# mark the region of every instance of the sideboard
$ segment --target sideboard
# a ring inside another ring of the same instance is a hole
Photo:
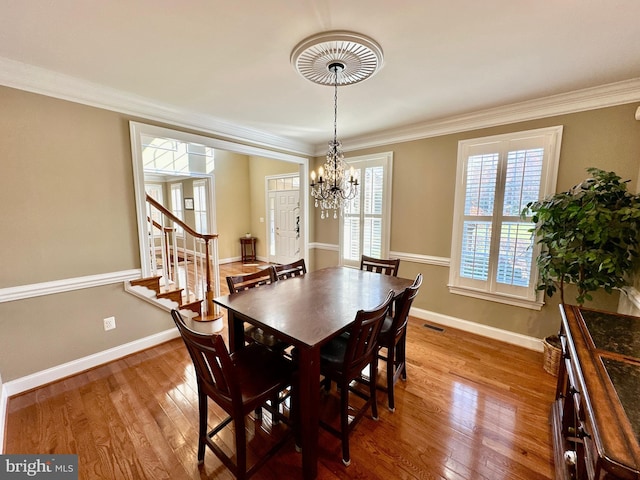
[[[561,305],[562,326],[560,332],[563,359],[560,363],[556,396],[551,413],[556,473],[556,479],[599,480],[640,479],[640,317],[628,316],[570,305]]]

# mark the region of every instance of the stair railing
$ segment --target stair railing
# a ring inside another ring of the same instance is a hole
[[[209,317],[217,317],[221,315],[218,306],[213,303],[213,298],[220,295],[219,282],[212,279],[219,279],[218,234],[204,234],[196,231],[149,195],[147,193],[146,198],[149,214],[147,218],[149,246],[149,258],[145,259],[154,275],[162,276],[165,288],[185,289],[185,303],[202,300],[205,304],[201,315]],[[190,257],[192,261],[192,268],[188,268]]]

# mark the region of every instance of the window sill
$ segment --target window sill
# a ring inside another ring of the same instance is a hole
[[[506,295],[496,294],[486,292],[462,287],[449,285],[449,292],[455,294],[509,305],[534,310],[540,310],[545,303],[542,301],[525,299],[520,297],[515,297]]]

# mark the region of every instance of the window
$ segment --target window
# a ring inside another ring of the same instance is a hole
[[[156,183],[145,183],[145,193],[150,196],[159,203],[163,205],[163,185]],[[155,225],[162,225],[163,217],[161,213],[156,208],[150,208],[149,204],[145,203],[146,207],[146,219],[151,218]],[[162,232],[159,227],[154,227],[152,231],[154,236],[161,236]]]
[[[354,168],[354,173],[360,184],[357,197],[345,204],[340,225],[340,243],[342,264],[350,266],[359,266],[360,260],[362,254],[380,258],[388,258],[389,254],[392,156],[392,152],[385,153],[347,159],[349,166]]]
[[[449,286],[451,292],[531,308],[540,308],[541,300],[536,290],[537,271],[534,260],[537,253],[530,230],[533,224],[519,216],[527,203],[555,192],[562,126],[536,130],[463,141],[459,142],[456,190],[452,242],[452,253]]]
[[[184,221],[183,199],[182,188],[182,183],[173,183],[170,185],[171,195],[171,210],[174,215],[181,220]],[[176,224],[175,226],[177,234],[182,235],[183,229],[180,225]]]
[[[206,180],[198,180],[193,182],[194,205],[195,225],[197,233],[208,233],[207,210]]]
[[[180,140],[143,134],[141,135],[142,145],[142,158],[144,170],[151,172],[163,172],[187,174],[194,172],[213,172],[214,168],[214,149],[201,144],[184,142]]]

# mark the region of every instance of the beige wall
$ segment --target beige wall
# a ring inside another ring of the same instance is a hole
[[[0,254],[0,288],[135,269],[140,268],[129,135],[128,118],[120,114],[6,88],[0,88],[0,192],[2,236]],[[124,292],[121,283],[0,304],[0,371],[5,382],[123,344],[170,328],[172,323],[167,314]],[[102,318],[116,316],[117,329],[104,333]]]
[[[128,123],[133,117],[7,88],[0,87],[0,223],[3,227],[0,254],[0,288],[140,268]],[[640,123],[634,119],[635,104],[410,142],[349,153],[348,157],[378,151],[394,151],[391,250],[415,254],[449,257],[457,144],[460,139],[560,124],[565,125],[557,189],[563,190],[583,179],[590,165],[613,171],[630,180],[634,190],[640,168]],[[122,285],[112,285],[0,304],[0,372],[5,382],[171,328],[169,315],[123,292]],[[426,277],[415,306],[427,310],[538,337],[554,332],[559,323],[556,302],[550,302],[541,313],[448,294],[448,268],[403,261],[399,274],[409,278],[421,271]],[[238,237],[246,231],[259,232],[260,202],[264,202],[264,172],[277,173],[281,167],[253,166],[253,159],[216,156],[216,195],[221,257],[239,255]],[[337,245],[337,221],[320,219],[316,210],[311,206],[311,235],[308,241]],[[337,252],[318,249],[310,254],[311,269],[337,264]],[[108,333],[102,330],[102,318],[115,314],[118,328]],[[597,304],[615,310],[616,297],[608,297]]]
[[[630,179],[630,189],[635,192],[640,166],[640,123],[633,117],[638,104],[608,108],[420,140],[347,153],[347,158],[371,153],[393,151],[392,222],[391,251],[439,257],[450,257],[450,250],[458,141],[466,139],[557,125],[564,125],[557,187],[559,191],[565,190],[587,177],[586,169],[591,166],[614,171],[624,179]],[[399,274],[411,279],[421,271],[424,276],[424,284],[414,304],[418,308],[539,338],[555,332],[559,325],[557,298],[551,298],[541,312],[450,294],[447,287],[449,268],[402,261]],[[331,244],[338,244],[338,222],[333,220],[320,220],[317,211],[314,217],[316,233],[314,240]],[[591,306],[615,311],[618,296],[597,295]],[[313,255],[315,267],[326,266],[338,258],[335,252],[317,251]]]
[[[139,267],[132,167],[127,120],[120,114],[6,88],[0,88],[0,195],[2,235],[0,254],[0,288],[19,285],[122,270]]]
[[[5,288],[140,268],[129,127],[129,120],[140,120],[129,116],[0,86],[0,190],[2,237],[0,248],[0,288]],[[0,374],[5,382],[120,345],[172,328],[173,324],[167,313],[124,292],[123,284],[114,284],[0,304]],[[251,198],[248,156],[216,151],[215,187],[221,258],[240,256],[238,237],[252,227]],[[104,333],[102,319],[109,316],[116,316],[117,329]],[[263,186],[259,197],[265,196]]]
[[[259,157],[250,157],[250,185],[251,197],[250,220],[251,227],[247,231],[257,238],[256,247],[257,255],[262,258],[267,258],[267,238],[266,195],[265,177],[279,175],[289,174],[298,172],[299,168],[298,164]],[[264,222],[260,222],[260,218],[264,218]]]
[[[224,259],[240,256],[240,248],[238,238],[250,229],[251,195],[249,181],[249,159],[246,155],[242,155],[230,152],[215,151],[215,178],[216,218],[219,236],[219,258]]]

